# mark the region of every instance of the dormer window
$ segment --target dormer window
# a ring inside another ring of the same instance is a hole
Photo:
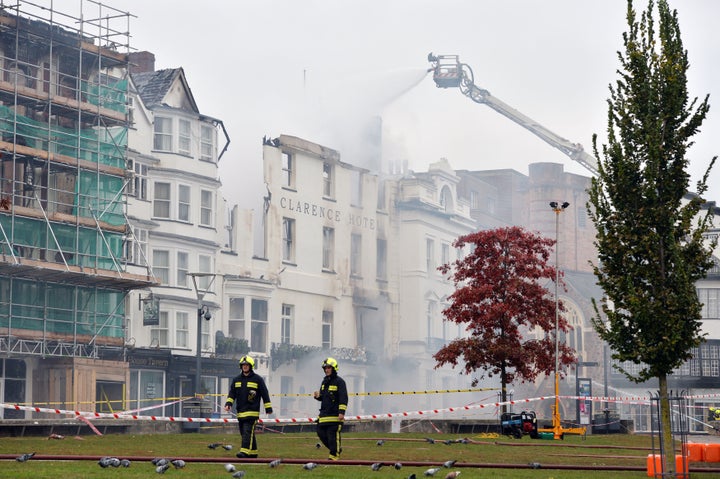
[[[439,201],[441,209],[446,212],[450,212],[454,209],[453,204],[451,189],[447,186],[443,186],[440,193]]]

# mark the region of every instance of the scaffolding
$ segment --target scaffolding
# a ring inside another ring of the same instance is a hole
[[[148,268],[129,272],[123,258],[129,231],[124,190],[130,175],[126,167],[127,160],[130,14],[91,0],[80,0],[80,16],[73,16],[54,10],[52,4],[24,1],[0,2],[0,352],[47,356],[98,357],[98,346],[123,347],[125,332],[125,297],[129,291],[157,284]]]

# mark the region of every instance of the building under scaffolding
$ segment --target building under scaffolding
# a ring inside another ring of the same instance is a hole
[[[125,297],[130,290],[155,284],[148,268],[129,270],[122,259],[128,233],[125,194],[128,121],[127,106],[129,37],[129,14],[90,0],[83,0],[79,17],[69,16],[42,5],[19,1],[0,5],[0,269],[0,378],[4,378],[1,402],[44,401],[63,404],[74,401],[77,410],[94,410],[93,401],[104,396],[125,397],[124,390],[129,373],[123,354],[125,333]],[[17,413],[6,409],[4,418]]]

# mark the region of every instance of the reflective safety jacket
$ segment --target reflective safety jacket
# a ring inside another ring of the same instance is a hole
[[[227,399],[225,404],[232,407],[234,404],[238,419],[249,418],[259,418],[260,402],[262,398],[264,405],[265,411],[268,415],[272,413],[272,406],[267,388],[262,377],[251,370],[250,374],[246,376],[242,373],[235,377],[231,382]]]
[[[338,414],[346,414],[348,399],[348,395],[345,381],[334,372],[331,375],[324,378],[319,390],[319,397],[316,399],[321,402],[318,423],[339,422]]]

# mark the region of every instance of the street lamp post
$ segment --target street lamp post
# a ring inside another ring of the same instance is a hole
[[[203,299],[211,287],[215,278],[215,274],[211,273],[189,273],[192,279],[197,301],[197,328],[196,351],[196,371],[194,383],[194,387],[195,395],[198,396],[201,391],[200,387],[201,375],[202,331],[202,323],[203,319],[210,321],[212,314],[207,306],[203,304]],[[211,278],[205,289],[200,289],[197,278],[210,277]]]
[[[550,206],[555,213],[555,237],[556,241],[555,248],[555,266],[556,270],[555,285],[555,385],[555,395],[554,408],[552,418],[554,439],[561,439],[563,434],[559,406],[559,215],[569,206],[568,202],[559,203],[554,201],[549,203]]]

